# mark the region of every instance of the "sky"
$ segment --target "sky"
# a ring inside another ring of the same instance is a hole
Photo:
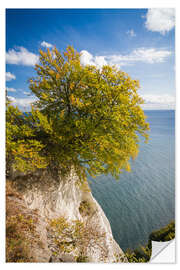
[[[6,9],[6,83],[7,95],[11,100],[13,105],[17,106],[24,111],[28,111],[35,98],[30,91],[28,85],[28,80],[32,77],[37,75],[34,68],[39,58],[39,49],[53,48],[54,45],[59,51],[63,52],[68,45],[72,45],[78,52],[81,52],[81,62],[83,65],[90,64],[95,65],[99,68],[106,64],[118,66],[117,68],[129,74],[132,78],[140,81],[139,95],[142,96],[145,102],[142,106],[144,110],[151,109],[174,109],[175,107],[175,40],[175,10],[170,8],[152,9]]]

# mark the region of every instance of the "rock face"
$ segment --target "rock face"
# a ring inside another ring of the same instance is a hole
[[[42,227],[43,221],[41,225],[42,234],[48,243],[51,254],[49,261],[54,262],[60,261],[73,262],[80,260],[80,261],[83,249],[83,258],[90,262],[128,262],[123,252],[115,241],[113,237],[109,222],[100,206],[93,197],[87,182],[81,183],[80,182],[78,177],[73,170],[68,176],[64,177],[54,178],[46,171],[40,171],[32,175],[17,175],[13,178],[17,188],[21,193],[25,202],[26,206],[30,209],[39,211],[39,215],[43,218],[46,224],[43,231]],[[51,220],[59,220],[57,219],[62,218],[73,228],[70,235],[70,228],[65,228],[61,233],[67,232],[68,237],[62,242],[68,245],[68,247],[72,246],[73,248],[69,250],[63,250],[58,248],[57,240],[62,238],[62,235],[57,235],[55,231],[51,227],[47,230]],[[76,230],[73,222],[78,222],[84,226],[83,233],[80,231],[80,236],[85,235],[84,244],[79,238],[79,242],[75,243],[73,230]]]

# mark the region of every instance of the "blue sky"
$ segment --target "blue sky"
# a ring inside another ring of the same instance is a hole
[[[138,93],[145,99],[144,109],[173,109],[175,105],[175,22],[174,9],[162,9],[43,9],[6,9],[6,84],[7,92],[13,103],[23,110],[28,110],[30,102],[35,101],[28,88],[28,79],[36,74],[34,70],[34,66],[38,61],[38,53],[39,49],[51,48],[55,46],[62,52],[68,45],[72,45],[78,51],[82,53],[81,60],[82,64],[92,64],[101,68],[103,64],[117,65],[117,67],[126,72],[134,79],[139,79],[141,87]]]

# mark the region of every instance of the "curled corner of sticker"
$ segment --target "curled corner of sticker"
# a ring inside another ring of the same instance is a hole
[[[152,251],[151,256],[150,263],[175,263],[175,239],[172,240],[164,242],[152,241]]]

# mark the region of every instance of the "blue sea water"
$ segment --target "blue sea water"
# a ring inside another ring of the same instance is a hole
[[[135,248],[142,244],[146,244],[150,233],[154,230],[158,229],[166,225],[175,218],[175,112],[171,110],[154,111],[144,111],[147,116],[147,120],[150,124],[150,136],[148,144],[144,144],[143,140],[140,144],[140,151],[138,157],[131,164],[132,172],[126,172],[120,175],[120,179],[117,181],[110,176],[103,175],[93,179],[89,177],[91,189],[94,196],[101,206],[110,222],[114,238],[124,251],[128,248]]]

